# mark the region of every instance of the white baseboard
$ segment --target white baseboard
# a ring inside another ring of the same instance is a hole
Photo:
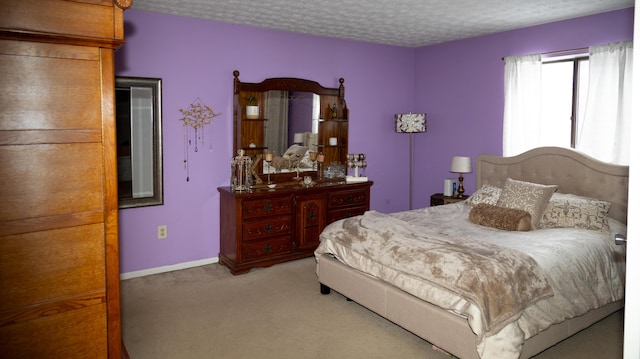
[[[219,257],[214,257],[195,261],[180,263],[172,265],[146,269],[142,270],[124,273],[120,273],[120,279],[123,280],[146,276],[156,274],[168,272],[211,264],[219,262]]]

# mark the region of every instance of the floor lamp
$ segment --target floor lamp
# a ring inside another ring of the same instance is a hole
[[[409,133],[410,137],[410,166],[409,183],[410,209],[413,209],[412,202],[412,187],[413,177],[412,173],[413,167],[413,141],[412,139],[413,133],[419,133],[426,132],[426,114],[416,114],[411,113],[407,114],[395,114],[396,132],[399,133]]]

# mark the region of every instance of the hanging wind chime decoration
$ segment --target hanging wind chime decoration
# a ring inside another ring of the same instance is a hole
[[[198,140],[204,147],[205,139],[205,126],[211,124],[212,119],[220,114],[216,114],[211,107],[205,105],[199,97],[186,109],[181,109],[179,110],[184,117],[179,120],[183,122],[184,132],[184,166],[187,173],[186,181],[189,182],[189,147],[194,146],[194,152],[198,152]],[[212,129],[209,125],[210,137],[212,137]],[[210,139],[210,151],[212,151],[212,144]],[[193,131],[189,131],[192,127]]]

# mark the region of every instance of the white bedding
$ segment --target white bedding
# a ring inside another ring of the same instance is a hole
[[[382,256],[387,259],[369,258],[366,245],[344,242],[349,235],[343,231],[345,221],[357,221],[359,217],[338,221],[327,226],[321,235],[321,243],[315,253],[317,257],[327,253],[334,255],[344,263],[375,276],[383,272],[386,279],[393,285],[440,307],[466,317],[473,332],[478,336],[477,348],[480,358],[518,358],[523,341],[553,324],[585,313],[602,305],[622,299],[624,295],[624,246],[615,246],[610,233],[591,230],[562,228],[542,229],[526,232],[509,232],[476,225],[467,220],[470,207],[461,202],[455,204],[421,209],[388,215],[390,223],[406,222],[406,232],[428,236],[443,236],[464,242],[484,241],[527,254],[537,262],[553,291],[553,296],[543,299],[536,298],[509,322],[501,323],[499,327],[488,330],[482,308],[458,294],[420,278],[433,267],[428,264],[418,273],[407,273],[405,265],[391,261],[392,256]],[[626,226],[610,218],[609,223],[612,233],[626,233]],[[377,214],[382,221],[387,215]]]

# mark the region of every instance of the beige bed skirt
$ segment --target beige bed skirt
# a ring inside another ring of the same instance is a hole
[[[344,265],[330,255],[322,255],[318,260],[317,272],[320,283],[336,291],[393,322],[460,358],[469,358],[480,359],[476,350],[476,337],[469,327],[467,319],[419,299],[375,278]],[[546,330],[525,341],[521,358],[528,358],[542,351],[615,312],[623,307],[625,301],[618,301],[589,312],[583,315],[552,326]]]

